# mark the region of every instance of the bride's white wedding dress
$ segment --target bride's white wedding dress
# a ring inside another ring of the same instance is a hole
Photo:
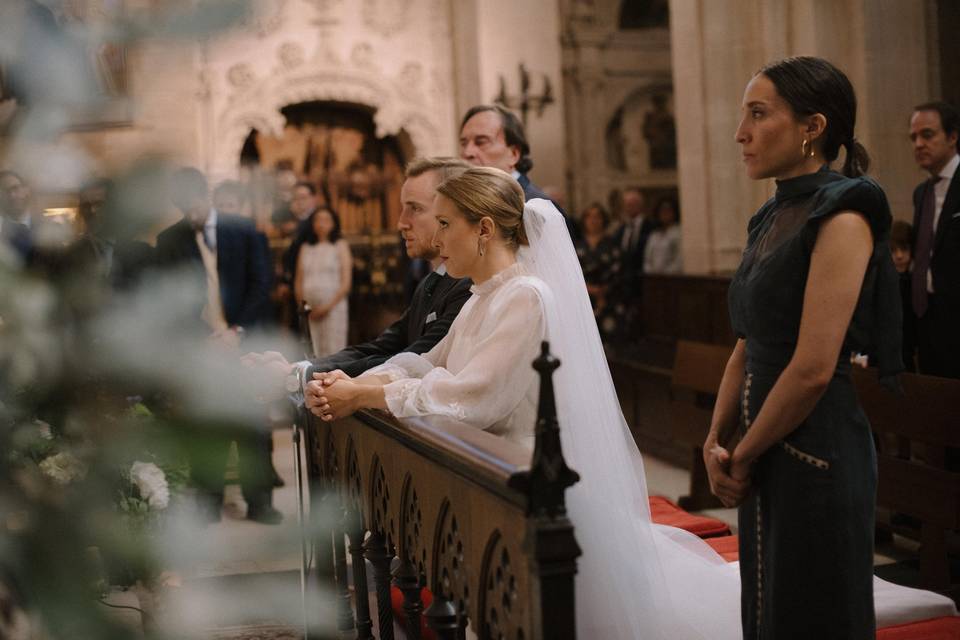
[[[527,446],[532,451],[539,385],[536,373],[529,364],[538,356],[546,325],[543,301],[545,286],[543,282],[526,274],[524,267],[518,263],[502,271],[487,281],[470,287],[473,294],[452,324],[446,336],[426,354],[401,353],[365,374],[387,375],[393,381],[384,388],[388,408],[394,416],[444,415]]]
[[[567,492],[567,506],[583,553],[576,578],[577,632],[580,638],[685,640],[690,639],[731,640],[741,638],[738,574],[735,566],[730,566],[700,539],[681,530],[651,524],[642,459],[620,410],[579,265],[562,216],[548,200],[528,201],[523,220],[531,246],[521,248],[517,263],[477,286],[445,338],[424,356],[402,353],[368,372],[388,375],[392,382],[384,388],[388,407],[394,416],[445,415],[532,447],[539,380],[531,365],[545,337],[561,363],[554,380],[561,437],[568,464],[580,474],[582,480]]]

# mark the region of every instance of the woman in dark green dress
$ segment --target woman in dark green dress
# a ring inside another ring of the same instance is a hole
[[[789,58],[764,67],[747,85],[737,137],[751,179],[776,178],[777,192],[749,222],[747,248],[729,291],[731,320],[739,339],[725,372],[704,453],[713,491],[726,505],[740,505],[739,518],[742,621],[745,639],[871,640],[876,636],[872,580],[876,462],[869,424],[859,406],[849,374],[851,352],[873,353],[882,377],[891,381],[901,369],[899,288],[888,245],[891,217],[884,193],[875,181],[862,175],[869,162],[865,151],[854,139],[856,99],[846,75],[821,58]],[[842,145],[847,152],[842,174],[828,169]],[[735,431],[741,435],[734,449],[728,448]]]

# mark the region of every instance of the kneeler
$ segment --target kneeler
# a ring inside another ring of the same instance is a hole
[[[693,515],[683,509],[671,501],[661,496],[650,496],[649,500],[651,515],[651,519],[654,523],[673,527],[685,530],[697,536],[705,539],[720,536],[728,536],[731,532],[729,526],[721,520],[705,516]]]
[[[886,626],[877,630],[876,640],[960,640],[960,616],[943,616]],[[734,535],[706,539],[705,542],[710,546],[722,557],[728,562],[738,562],[738,536]]]

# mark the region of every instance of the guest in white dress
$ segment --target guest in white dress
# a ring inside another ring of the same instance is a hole
[[[677,202],[673,197],[667,197],[660,201],[655,210],[655,217],[659,227],[652,231],[647,242],[644,263],[644,274],[673,274],[682,272],[682,261],[681,238],[679,223],[679,210]]]
[[[339,217],[328,208],[319,208],[310,218],[310,229],[300,250],[297,262],[294,287],[298,306],[304,302],[310,305],[309,323],[311,339],[315,357],[320,357],[334,353],[346,347],[348,336],[348,297],[352,280],[352,258],[348,242],[341,237]]]

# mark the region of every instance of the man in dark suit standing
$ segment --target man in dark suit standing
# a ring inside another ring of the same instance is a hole
[[[526,174],[534,167],[522,122],[513,112],[499,105],[478,105],[469,109],[462,119],[459,137],[460,157],[474,165],[498,168],[512,175],[522,187],[526,201],[538,198],[551,200]],[[554,202],[558,210],[563,214],[572,239],[578,239],[581,235],[579,229],[558,204]]]
[[[613,235],[613,239],[621,252],[621,262],[617,281],[613,283],[611,294],[612,302],[617,322],[614,340],[619,341],[631,340],[636,337],[639,322],[642,287],[643,267],[647,241],[656,224],[654,220],[644,212],[644,199],[639,187],[628,187],[623,192],[621,198],[623,222]]]
[[[413,161],[406,169],[406,179],[401,190],[402,208],[398,223],[408,257],[427,260],[433,269],[419,284],[414,292],[411,303],[402,316],[373,341],[352,346],[312,362],[306,361],[290,364],[279,353],[251,354],[247,357],[248,363],[266,366],[286,378],[286,391],[294,394],[304,391],[308,405],[321,386],[316,379],[321,373],[340,369],[352,378],[402,352],[425,353],[438,343],[447,333],[451,324],[470,295],[471,282],[467,279],[454,279],[447,274],[432,241],[437,229],[437,221],[432,212],[437,186],[445,180],[466,171],[471,165],[455,158],[427,158]]]
[[[206,294],[202,310],[198,309],[196,330],[230,346],[238,346],[246,330],[255,326],[262,317],[268,298],[271,278],[269,261],[252,220],[219,213],[212,207],[207,182],[203,174],[193,167],[177,170],[173,178],[173,201],[185,217],[159,234],[156,249],[157,263],[163,267],[189,267]],[[238,447],[240,484],[248,507],[247,519],[270,524],[278,523],[283,517],[272,505],[272,470],[269,450],[270,434],[245,431],[232,437],[215,434],[205,438],[210,450],[192,460],[194,480],[201,492],[202,507],[210,520],[219,520],[223,496],[224,470],[229,440],[236,439]]]
[[[917,164],[930,174],[930,178],[917,186],[913,194],[915,239],[913,252],[914,266],[912,277],[912,305],[918,319],[918,358],[920,373],[960,379],[960,260],[960,187],[958,145],[960,130],[960,111],[952,105],[942,102],[929,102],[916,107],[910,121],[910,135]]]

